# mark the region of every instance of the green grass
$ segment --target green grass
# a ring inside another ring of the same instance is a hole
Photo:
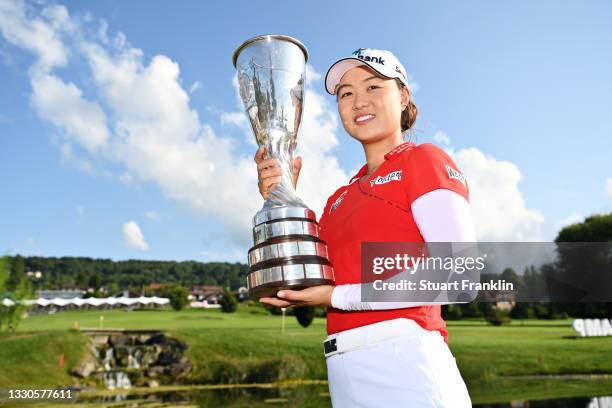
[[[192,330],[207,329],[228,329],[237,328],[245,330],[277,330],[280,334],[281,324],[281,317],[271,315],[260,307],[247,307],[242,305],[236,313],[223,313],[218,309],[189,309],[179,312],[171,310],[143,310],[130,312],[122,310],[106,310],[66,311],[51,315],[42,315],[34,316],[24,319],[18,327],[18,332],[69,330],[76,321],[81,328],[100,328],[100,316],[104,316],[102,328],[145,329],[156,329],[170,331],[184,329]],[[316,319],[308,330],[314,330],[324,337],[325,327],[325,319]],[[287,329],[300,328],[293,316],[286,316]]]
[[[0,359],[1,363],[0,376],[0,387],[26,387],[31,388],[49,386],[60,384],[67,386],[75,383],[69,373],[71,369],[77,366],[84,356],[86,350],[87,338],[80,333],[64,331],[55,331],[53,332],[38,332],[0,336]],[[64,354],[64,369],[60,368],[60,354]]]
[[[269,315],[260,308],[241,306],[238,312],[226,315],[218,310],[153,311],[70,311],[48,316],[35,316],[23,320],[16,334],[0,336],[0,361],[7,362],[0,372],[0,387],[20,386],[65,385],[72,383],[67,369],[74,366],[82,355],[86,338],[79,333],[68,332],[76,320],[81,328],[99,327],[101,314],[104,328],[143,329],[161,329],[189,344],[187,353],[195,368],[186,380],[193,384],[266,382],[296,378],[327,379],[321,343],[325,336],[325,319],[316,318],[311,326],[305,329],[298,325],[293,316],[287,316],[285,332],[281,333],[281,317]],[[478,320],[448,321],[449,343],[475,402],[506,401],[521,395],[536,399],[552,395],[564,396],[601,395],[605,389],[612,389],[612,381],[575,381],[510,379],[516,376],[531,375],[612,373],[612,337],[590,338],[576,338],[569,319],[549,321],[537,320],[514,321],[508,326],[495,327]],[[66,370],[57,370],[59,350],[67,351]]]
[[[470,325],[463,322],[459,324],[449,323],[449,344],[457,360],[461,371],[467,382],[512,376],[547,374],[557,374],[612,373],[612,361],[609,357],[612,352],[612,337],[577,338],[571,326],[571,320],[556,321],[526,321],[522,327],[518,321],[512,325],[498,327],[476,323]]]

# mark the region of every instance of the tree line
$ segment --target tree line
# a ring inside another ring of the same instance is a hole
[[[176,286],[189,287],[195,285],[216,285],[235,290],[245,285],[249,266],[239,263],[183,261],[185,262],[134,260],[117,261],[84,257],[45,257],[16,255],[0,258],[0,297],[18,298],[31,297],[34,290],[71,287],[84,289],[93,288],[97,295],[103,287],[105,295],[116,295],[127,289],[139,293],[151,283],[169,284],[167,291],[176,292]],[[451,305],[443,307],[443,315],[447,318],[484,317],[497,324],[511,318],[539,318],[580,317],[595,318],[612,316],[612,302],[580,302],[580,293],[573,284],[582,281],[601,281],[601,289],[603,296],[612,289],[612,252],[607,245],[590,245],[566,247],[558,245],[559,261],[539,268],[529,267],[521,276],[509,268],[504,271],[500,277],[532,293],[547,291],[557,298],[576,300],[561,303],[545,302],[518,302],[511,311],[505,312],[493,307],[492,302],[474,302],[464,305]],[[612,214],[588,216],[583,222],[566,226],[558,233],[555,244],[572,243],[612,242]],[[26,271],[42,271],[40,279],[26,276]],[[589,270],[584,267],[584,258],[589,259],[595,267]],[[184,298],[185,292],[179,289],[177,297]],[[0,307],[3,313],[8,309]],[[600,272],[607,271],[607,275]]]
[[[612,302],[606,301],[612,297],[612,246],[606,243],[612,242],[612,214],[594,215],[586,218],[583,222],[570,225],[560,230],[554,241],[557,245],[558,259],[552,263],[545,264],[538,268],[532,266],[525,269],[521,276],[509,268],[503,271],[500,278],[513,283],[519,294],[516,305],[509,311],[503,311],[495,308],[491,302],[474,302],[463,305],[451,305],[443,307],[443,316],[448,319],[458,319],[468,317],[484,317],[496,324],[501,324],[512,318],[520,319],[529,318],[552,319],[569,317],[586,318],[612,318]],[[535,302],[523,301],[522,298],[529,300],[545,298],[547,293],[551,299],[563,299],[563,302]],[[481,281],[499,277],[482,275]],[[598,301],[585,301],[590,296]]]
[[[34,290],[46,289],[75,288],[87,289],[92,288],[96,291],[103,287],[111,288],[111,293],[120,290],[132,289],[136,291],[153,283],[175,283],[187,287],[198,285],[205,285],[228,286],[233,290],[246,285],[247,265],[239,263],[215,262],[204,263],[195,261],[185,261],[181,262],[169,261],[132,260],[115,261],[110,259],[97,259],[86,257],[59,257],[21,256],[6,256],[10,269],[9,283],[19,281],[26,272],[40,271],[42,275],[40,279],[33,277],[29,278]]]

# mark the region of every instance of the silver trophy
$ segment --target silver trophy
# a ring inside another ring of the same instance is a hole
[[[297,195],[292,183],[293,175],[292,162],[302,115],[304,92],[305,68],[308,54],[304,45],[292,37],[281,35],[265,35],[252,38],[244,42],[233,54],[233,63],[238,72],[239,92],[258,145],[266,148],[268,157],[276,157],[283,171],[282,181],[271,188],[262,209],[253,217],[253,235],[254,245],[248,252],[249,271],[247,282],[250,297],[258,299],[264,296],[274,296],[278,290],[285,288],[297,289],[334,282],[333,269],[328,259],[327,244],[318,237],[318,227],[315,215]]]

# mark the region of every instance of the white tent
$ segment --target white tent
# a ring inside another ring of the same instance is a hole
[[[2,300],[2,305],[8,307],[12,306],[16,303],[10,299],[6,298]]]
[[[122,297],[92,298],[76,298],[66,299],[57,297],[50,300],[43,298],[24,300],[22,302],[29,306],[35,306],[44,307],[51,306],[64,307],[70,305],[80,307],[87,305],[95,307],[122,305],[120,306],[147,305],[151,304],[160,305],[165,305],[170,303],[169,298],[151,297],[146,297],[142,296],[137,298]],[[1,300],[1,304],[8,307],[12,306],[16,303],[7,297]]]

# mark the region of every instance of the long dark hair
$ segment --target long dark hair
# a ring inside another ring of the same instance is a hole
[[[402,83],[399,79],[395,78],[397,85],[400,90],[405,87],[407,89],[409,96],[409,102],[406,108],[402,111],[401,118],[401,131],[404,132],[408,130],[411,130],[416,120],[418,113],[418,109],[414,103],[410,89]]]

